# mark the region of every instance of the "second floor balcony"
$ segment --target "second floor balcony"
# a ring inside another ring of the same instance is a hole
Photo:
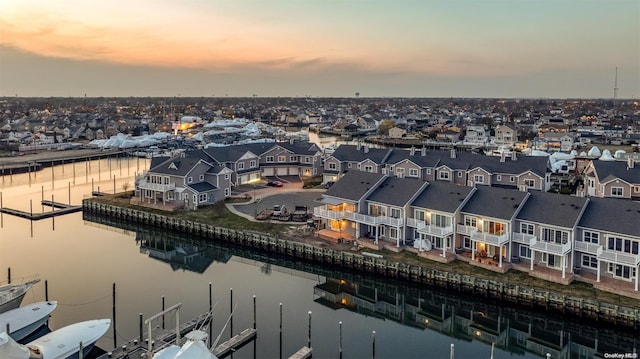
[[[599,250],[602,246],[598,244],[580,241],[575,241],[574,243],[574,247],[576,251],[580,251],[581,252],[590,254],[597,255]]]
[[[530,249],[533,250],[552,254],[557,255],[564,255],[571,251],[571,242],[567,241],[566,243],[562,243],[550,242],[539,240],[535,237],[531,239],[530,245]]]
[[[499,246],[503,245],[509,241],[509,236],[506,234],[498,234],[483,232],[473,229],[470,233],[471,240],[476,241],[482,242],[490,245]]]
[[[530,234],[522,233],[517,233],[513,232],[512,237],[513,241],[517,243],[525,244],[529,245],[531,241],[531,240],[536,238],[536,236]]]
[[[332,219],[345,219],[369,225],[377,225],[382,224],[392,226],[401,226],[405,223],[402,218],[396,218],[385,216],[376,216],[346,211],[329,210],[327,206],[314,207],[314,215],[321,218]]]
[[[416,228],[419,233],[440,237],[444,237],[453,233],[453,227],[452,225],[441,227],[443,226],[439,226],[428,224],[423,220],[412,218],[408,218],[407,221],[408,226]]]
[[[598,260],[602,260],[613,263],[634,266],[638,266],[640,263],[640,254],[635,254],[618,251],[605,249],[602,247],[600,247],[597,252],[597,256]]]
[[[152,183],[146,180],[139,180],[137,183],[138,188],[144,190],[153,190],[163,192],[165,192],[173,190],[176,188],[175,183],[162,184],[158,183]]]

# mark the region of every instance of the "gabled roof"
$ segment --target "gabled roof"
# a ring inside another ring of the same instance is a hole
[[[243,146],[212,147],[207,148],[203,150],[206,154],[217,161],[221,163],[230,163],[238,161],[241,157],[250,152],[248,148],[243,145]]]
[[[426,189],[413,201],[412,206],[417,207],[431,209],[448,213],[454,213],[473,189],[473,187],[460,186],[445,182],[437,181],[430,182]]]
[[[571,228],[577,224],[583,209],[587,202],[587,198],[564,195],[537,191],[530,191],[527,199],[523,207],[516,218],[521,220],[547,224],[560,227]]]
[[[387,158],[386,163],[391,164],[397,164],[405,160],[408,160],[412,162],[422,168],[435,168],[438,164],[439,160],[439,156],[433,156],[431,151],[426,151],[424,156],[422,156],[422,149],[416,148],[413,157],[410,151],[397,149],[393,149]]]
[[[628,169],[626,162],[616,161],[603,161],[595,160],[591,162],[602,184],[616,178],[623,180],[628,183],[633,184],[640,184],[640,165],[636,167]]]
[[[426,183],[416,179],[412,179],[393,177],[388,177],[365,199],[368,201],[372,201],[384,204],[401,207],[407,204]]]
[[[640,203],[634,201],[621,199],[603,198],[590,197],[587,207],[579,223],[579,227],[590,229],[623,234],[638,237],[640,237]]]
[[[342,177],[325,192],[325,195],[352,201],[358,201],[382,179],[387,176],[380,173],[373,173],[361,171],[349,171]]]
[[[526,192],[522,192],[511,189],[507,189],[485,186],[477,186],[475,191],[460,212],[507,220],[510,220],[522,203],[527,194]]]
[[[201,151],[194,151],[192,152],[186,152],[184,157],[180,156],[171,158],[161,157],[163,161],[159,160],[158,159],[154,166],[154,162],[152,158],[151,166],[148,172],[156,174],[164,174],[178,176],[184,176],[196,166],[203,158]],[[213,162],[210,158],[206,159]]]
[[[330,157],[334,158],[341,162],[349,161],[352,162],[362,162],[363,160],[370,159],[377,164],[382,164],[391,150],[387,149],[368,148],[368,153],[364,151],[365,146],[361,146],[361,150],[358,150],[356,145],[340,145]]]

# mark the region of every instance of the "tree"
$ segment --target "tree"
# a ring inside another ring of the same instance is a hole
[[[122,184],[122,188],[124,192],[127,192],[128,191],[130,187],[130,183],[129,182],[125,182]]]
[[[394,121],[390,119],[386,119],[382,121],[381,122],[378,126],[378,132],[385,135],[389,135],[388,134],[389,129],[395,127],[395,121]]]

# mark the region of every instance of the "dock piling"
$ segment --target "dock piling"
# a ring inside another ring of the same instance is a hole
[[[45,301],[49,301],[48,288],[48,280],[45,280]]]
[[[84,350],[82,341],[80,341],[79,344],[78,358],[81,359],[85,358],[84,357],[84,355],[83,350]]]
[[[279,358],[282,359],[282,348],[283,350],[282,343],[282,321],[283,323],[282,317],[282,313],[283,305],[281,302],[279,305]]]
[[[311,327],[312,311],[309,311],[308,314],[308,347],[311,348]]]
[[[113,326],[112,324],[113,332],[113,348],[117,347],[116,323],[116,284],[117,283],[113,282],[112,287],[112,312]]]
[[[372,359],[375,359],[376,347],[375,338],[376,332],[374,331],[372,331]]]
[[[450,359],[454,359],[454,345],[453,342],[450,346]]]
[[[11,284],[11,267],[8,267],[8,277],[7,275],[8,280],[8,284]]]
[[[253,329],[257,329],[256,320],[257,313],[256,304],[256,295],[253,295]]]
[[[339,358],[342,359],[343,355],[342,350],[342,321],[339,321]]]
[[[140,342],[143,342],[144,339],[143,334],[143,314],[141,313],[139,313],[139,332]]]
[[[164,314],[165,308],[165,297],[163,294],[162,299],[162,311]],[[162,317],[162,328],[164,331],[165,327],[165,315],[163,314]]]
[[[230,288],[230,338],[233,337],[233,288]]]

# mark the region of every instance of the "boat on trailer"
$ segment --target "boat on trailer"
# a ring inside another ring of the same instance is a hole
[[[40,281],[38,278],[17,284],[6,284],[0,286],[0,314],[5,312],[19,307],[26,293],[30,290],[32,286]]]
[[[33,333],[47,322],[52,312],[57,308],[57,301],[46,301],[31,304],[10,310],[4,313],[0,313],[0,330],[5,330],[9,327],[9,334],[14,340],[18,341],[23,339]]]

